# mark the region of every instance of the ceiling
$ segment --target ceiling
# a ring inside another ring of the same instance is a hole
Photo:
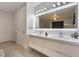
[[[74,7],[71,7],[61,10],[54,12],[43,15],[39,17],[41,20],[49,21],[51,17],[53,18],[55,14],[58,18],[59,19],[72,19],[73,17],[74,11],[75,13],[76,6],[72,6]]]
[[[24,3],[25,2],[0,2],[0,11],[9,12],[9,13],[13,13],[19,9]]]

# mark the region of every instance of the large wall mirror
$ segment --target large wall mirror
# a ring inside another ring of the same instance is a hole
[[[78,25],[77,21],[78,23],[78,18],[77,20],[78,16],[78,7],[79,6],[75,5],[67,8],[61,9],[50,13],[42,14],[44,15],[39,15],[37,20],[34,22],[36,22],[35,26],[36,24],[36,28],[50,28],[54,29],[58,28],[56,29],[61,28],[78,28],[77,24]]]

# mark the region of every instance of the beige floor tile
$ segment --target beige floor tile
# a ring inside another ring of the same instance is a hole
[[[46,56],[39,52],[31,48],[24,49],[22,46],[18,45],[14,42],[3,42],[5,43],[0,43],[0,49],[3,49],[4,51],[5,57],[46,57]]]

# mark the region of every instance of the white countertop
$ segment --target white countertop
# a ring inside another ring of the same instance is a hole
[[[79,39],[75,39],[67,36],[60,37],[57,35],[47,35],[49,36],[40,35],[36,33],[37,34],[33,33],[28,34],[31,35],[44,38],[55,40],[65,41],[65,42],[78,43],[79,45]]]

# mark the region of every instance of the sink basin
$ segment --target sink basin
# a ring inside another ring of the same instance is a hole
[[[63,36],[61,37],[57,35],[50,35],[47,37],[54,38],[66,40],[77,40],[73,38],[72,38],[69,36]]]
[[[75,41],[79,39],[75,39],[70,36],[62,36],[62,37],[58,35],[50,35],[46,36],[43,34],[36,33],[32,33],[30,34],[35,35],[41,37],[45,37],[55,39],[62,40],[66,40],[70,41],[71,40],[75,40]]]
[[[60,39],[63,38],[57,35],[50,35],[47,37],[51,38]]]
[[[42,37],[50,39],[54,40],[53,39],[62,41],[67,42],[72,42],[79,43],[79,39],[75,39],[70,36],[63,36],[61,37],[57,35],[50,35],[46,36],[43,34],[36,33],[32,33],[29,35],[39,36],[37,37]]]

